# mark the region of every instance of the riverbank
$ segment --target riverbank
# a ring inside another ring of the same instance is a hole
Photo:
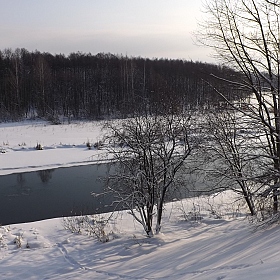
[[[51,125],[45,121],[24,121],[12,123],[0,123],[0,175],[24,172],[54,168],[93,164],[102,159],[102,152],[93,148],[88,150],[87,142],[93,144],[102,139],[102,122],[74,122],[70,124]],[[41,145],[42,150],[36,150],[36,145]]]
[[[251,223],[243,204],[230,191],[216,196],[193,198],[168,203],[165,207],[163,221],[162,233],[152,238],[147,238],[139,224],[134,221],[127,211],[115,213],[104,231],[110,242],[102,243],[84,231],[79,234],[65,229],[63,218],[58,218],[29,223],[0,226],[0,279],[68,279],[72,280],[85,279],[117,280],[121,279],[172,280],[209,280],[234,279],[274,280],[279,279],[280,272],[279,261],[279,224],[267,229],[258,229]],[[89,150],[86,146],[87,141],[94,143],[102,138],[102,124],[97,122],[78,122],[70,124],[52,125],[42,121],[36,122],[5,123],[0,125],[0,175],[4,174],[53,168],[64,166],[87,164],[100,159],[99,150]],[[91,217],[98,222],[108,214]],[[44,150],[35,150],[36,144],[41,144]]]

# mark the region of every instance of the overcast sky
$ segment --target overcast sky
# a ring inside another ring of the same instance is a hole
[[[202,18],[202,0],[0,0],[0,49],[11,48],[25,48],[29,51],[37,50],[41,52],[60,53],[67,54],[78,51],[95,54],[101,52],[107,52],[132,56],[138,56],[150,58],[183,58],[187,60],[211,61],[209,50],[198,47],[194,44],[194,37],[192,33],[197,29],[197,21]]]

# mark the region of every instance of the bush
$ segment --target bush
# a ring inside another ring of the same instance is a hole
[[[89,139],[86,143],[87,148],[90,150],[92,146],[92,145],[89,141]]]
[[[43,150],[43,146],[39,143],[38,142],[35,148],[37,150]]]
[[[100,242],[104,243],[109,241],[110,239],[110,235],[112,234],[107,227],[110,218],[106,219],[100,215],[87,215],[85,216],[80,216],[64,217],[62,222],[65,229],[69,230],[73,233],[80,234],[86,234],[90,236],[95,236]]]

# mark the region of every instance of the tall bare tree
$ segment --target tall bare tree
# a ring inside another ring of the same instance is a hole
[[[247,123],[252,121],[243,117],[240,113],[230,109],[225,110],[215,110],[206,114],[207,140],[203,143],[201,151],[209,161],[205,160],[206,166],[207,182],[214,182],[213,187],[215,191],[232,190],[237,193],[246,204],[249,210],[251,215],[256,215],[255,202],[262,184],[255,179],[262,175],[265,169],[263,159],[259,154],[263,152],[262,147],[261,135],[259,129],[251,130]]]
[[[278,212],[278,201],[280,178],[280,94],[279,57],[280,51],[279,47],[280,21],[280,2],[276,0],[210,0],[205,2],[205,11],[208,16],[201,26],[199,34],[199,40],[205,45],[209,46],[215,50],[216,57],[224,63],[240,72],[244,74],[244,80],[237,84],[228,79],[228,85],[236,85],[245,90],[251,91],[253,97],[251,102],[242,102],[241,107],[234,104],[227,100],[230,105],[247,117],[251,118],[252,124],[248,123],[248,125],[252,125],[256,124],[261,125],[264,132],[262,139],[263,145],[264,157],[269,160],[267,167],[266,178],[262,177],[263,187],[263,195],[272,197],[274,213]],[[219,91],[219,94],[226,98],[224,92]]]

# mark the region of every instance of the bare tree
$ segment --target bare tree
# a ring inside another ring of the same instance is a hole
[[[232,110],[228,109],[226,110],[214,111],[206,115],[206,133],[208,136],[207,141],[204,142],[201,150],[204,154],[204,158],[208,159],[206,162],[206,177],[208,182],[214,181],[215,183],[211,189],[217,191],[221,191],[230,189],[240,195],[247,205],[251,215],[256,215],[255,203],[255,199],[258,195],[262,185],[256,179],[263,175],[264,168],[263,159],[260,155],[262,152],[262,143],[260,137],[260,131],[256,129],[252,131],[248,123],[251,120],[245,118],[239,113]]]
[[[113,122],[106,125],[109,133],[106,139],[107,145],[107,149],[117,163],[117,172],[109,177],[109,187],[120,199],[121,203],[128,208],[133,216],[143,227],[148,236],[153,236],[153,220],[156,212],[156,233],[160,232],[163,209],[168,191],[176,187],[176,175],[182,167],[184,162],[191,152],[194,144],[190,141],[190,117],[183,115],[169,114],[167,115],[141,116],[120,121],[119,123]]]
[[[251,102],[242,102],[241,107],[228,101],[231,106],[245,116],[251,119],[252,124],[248,123],[251,127],[255,124],[262,127],[264,134],[262,139],[264,155],[267,165],[266,179],[262,175],[263,191],[263,196],[271,196],[273,199],[273,205],[274,213],[278,212],[278,201],[280,177],[280,97],[279,55],[280,53],[279,45],[280,23],[279,19],[280,15],[280,1],[254,0],[210,0],[206,2],[205,9],[208,16],[204,23],[202,23],[199,35],[200,42],[213,48],[218,58],[224,63],[240,72],[244,74],[244,80],[238,83],[228,80],[229,86],[234,84],[244,89],[252,92],[252,98]],[[225,97],[224,92],[218,91],[220,95]]]

